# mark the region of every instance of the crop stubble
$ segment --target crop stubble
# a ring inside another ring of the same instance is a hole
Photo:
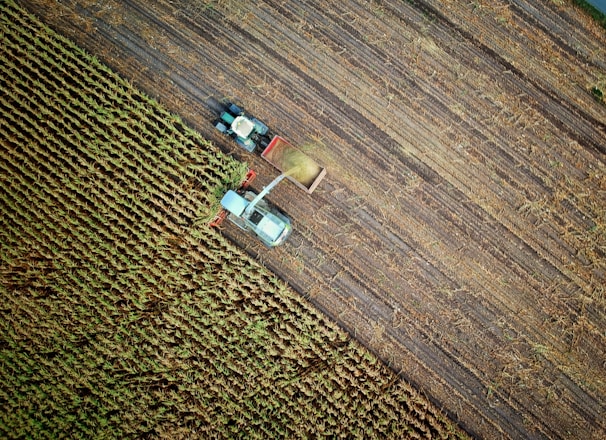
[[[312,198],[297,197],[297,189],[284,184],[271,195],[297,222],[290,245],[269,254],[235,230],[225,231],[317,305],[440,404],[470,432],[482,437],[557,437],[598,438],[604,434],[605,354],[604,326],[605,188],[604,146],[606,111],[588,91],[595,86],[605,89],[605,33],[567,3],[514,1],[510,2],[261,2],[256,5],[220,0],[203,10],[198,2],[103,2],[104,8],[89,2],[72,2],[62,9],[50,10],[43,1],[27,1],[29,6],[184,116],[204,133],[213,114],[204,101],[209,96],[233,98],[295,144],[306,145],[309,154],[328,169],[328,177]],[[263,175],[274,172],[260,160],[246,156]],[[83,21],[96,32],[84,33],[73,17]]]

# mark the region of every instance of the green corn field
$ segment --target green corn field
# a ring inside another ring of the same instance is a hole
[[[0,11],[0,438],[317,438],[321,436],[352,438],[451,438],[464,436],[431,404],[279,280],[206,224],[216,213],[221,195],[243,178],[247,167],[222,153],[175,116],[84,51],[40,23],[12,1],[1,0]]]

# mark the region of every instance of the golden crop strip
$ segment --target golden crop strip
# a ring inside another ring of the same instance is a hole
[[[181,121],[68,40],[52,32],[9,0],[0,3],[0,245],[0,437],[149,437],[252,438],[338,436],[368,438],[448,438],[464,436],[426,400],[276,278],[206,224],[218,207],[217,195],[238,184],[247,167],[226,156]]]

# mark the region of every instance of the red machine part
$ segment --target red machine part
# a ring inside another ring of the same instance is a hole
[[[245,177],[240,185],[240,189],[245,189],[249,187],[252,181],[256,178],[257,174],[253,169],[249,169]],[[216,227],[220,226],[227,216],[227,212],[225,209],[221,209],[209,224],[212,227]]]
[[[256,178],[257,174],[254,170],[250,169],[249,169],[245,177],[240,186],[241,189],[246,189],[252,182],[255,178]]]

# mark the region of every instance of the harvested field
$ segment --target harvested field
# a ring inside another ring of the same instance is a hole
[[[360,345],[276,277],[206,223],[216,215],[219,196],[242,181],[247,166],[228,157],[170,113],[71,42],[48,30],[12,2],[0,3],[2,42],[0,46],[0,154],[0,399],[0,438],[271,438],[306,438],[324,436],[335,438],[466,438],[437,409]]]
[[[484,438],[563,438],[600,439],[606,437],[606,297],[606,107],[602,98],[606,87],[606,32],[568,1],[346,1],[142,1],[30,0],[21,2],[53,28],[75,40],[180,115],[207,137],[215,136],[210,122],[216,115],[210,98],[234,100],[327,168],[328,175],[311,197],[287,182],[270,197],[295,219],[289,244],[270,252],[231,227],[223,231],[366,345],[474,436]],[[276,174],[271,166],[216,137],[219,145],[252,163],[265,184]]]

